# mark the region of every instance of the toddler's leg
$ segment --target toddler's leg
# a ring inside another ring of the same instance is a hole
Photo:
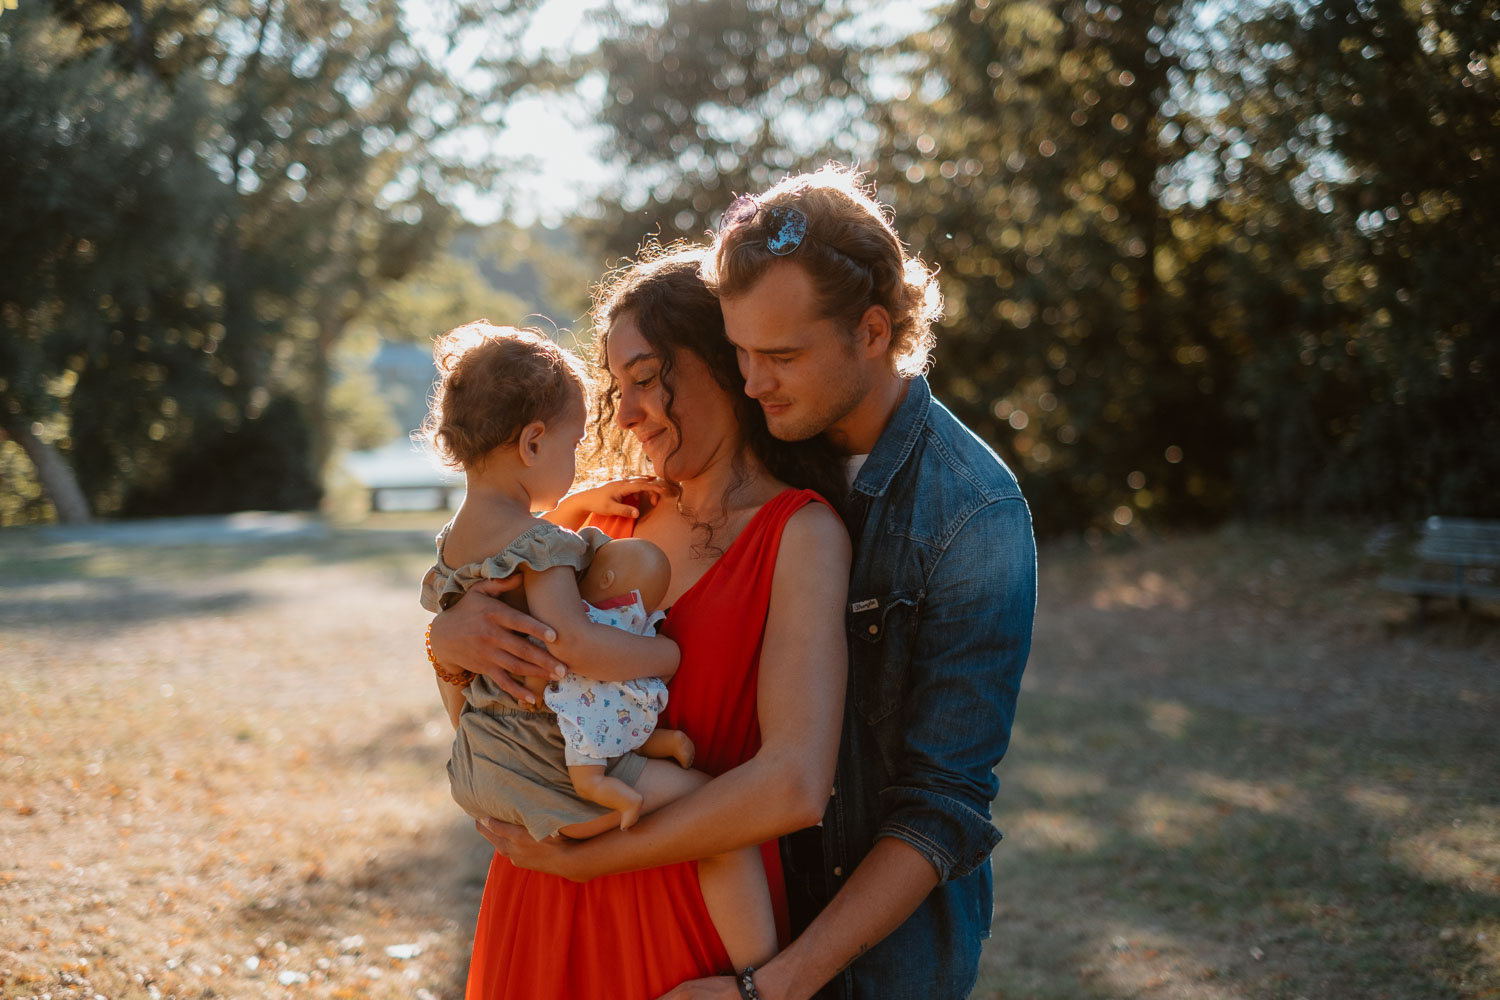
[[[684,768],[691,768],[696,748],[690,737],[680,730],[657,728],[636,752],[647,758],[658,759],[673,759]]]
[[[568,771],[575,790],[581,798],[620,812],[620,830],[627,830],[635,823],[641,813],[643,794],[621,780],[605,775],[605,764],[594,765],[568,765]]]
[[[773,912],[759,847],[752,846],[698,860],[700,886],[706,906],[735,969],[740,971],[749,965],[760,965],[776,955],[778,949]],[[693,791],[710,779],[701,772],[681,769],[658,760],[649,760],[637,782],[637,789],[644,797],[643,812],[650,812]]]

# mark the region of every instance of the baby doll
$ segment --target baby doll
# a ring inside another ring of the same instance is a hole
[[[672,758],[685,768],[691,766],[694,748],[691,739],[680,730],[656,729],[657,716],[667,703],[667,685],[656,676],[625,681],[598,681],[570,671],[562,679],[548,683],[541,693],[545,704],[555,712],[566,744],[565,759],[574,789],[582,798],[622,811],[621,829],[633,824],[642,804],[640,792],[606,773],[607,760],[633,750],[648,758]],[[642,635],[655,635],[655,623],[665,616],[657,610],[670,583],[670,566],[664,551],[644,539],[626,538],[607,542],[596,550],[589,566],[578,582],[586,613],[592,621]]]

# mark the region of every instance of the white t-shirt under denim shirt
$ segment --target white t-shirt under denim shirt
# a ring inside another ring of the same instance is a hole
[[[852,489],[854,483],[859,473],[869,456],[869,453],[846,456],[846,475],[847,485]]]

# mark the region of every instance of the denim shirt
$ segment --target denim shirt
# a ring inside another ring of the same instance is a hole
[[[821,827],[792,837],[783,845],[796,932],[838,891],[878,838],[899,837],[932,865],[941,882],[904,923],[835,978],[818,996],[849,1000],[943,1000],[967,997],[976,982],[981,940],[989,936],[993,897],[989,855],[1002,837],[990,819],[990,804],[999,790],[994,770],[1007,749],[1023,669],[1030,649],[1036,590],[1036,557],[1028,507],[1008,466],[932,396],[925,378],[912,378],[903,399],[854,482],[844,513],[855,547],[846,618],[850,655],[847,701],[834,792]]]

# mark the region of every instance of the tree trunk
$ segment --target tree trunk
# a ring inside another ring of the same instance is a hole
[[[66,524],[88,523],[91,519],[89,506],[72,470],[57,449],[42,441],[33,433],[23,417],[13,416],[0,409],[0,430],[20,446],[33,464],[38,480],[54,507],[59,522]]]

